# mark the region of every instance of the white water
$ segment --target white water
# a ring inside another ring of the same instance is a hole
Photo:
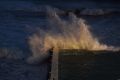
[[[92,50],[90,51],[97,50],[107,50],[116,51],[120,49],[112,46],[108,46],[105,44],[100,43],[98,39],[92,35],[92,34],[89,29],[90,27],[90,26],[86,24],[86,21],[80,18],[77,18],[74,14],[70,13],[69,15],[69,19],[67,20],[62,19],[58,16],[54,10],[55,9],[48,8],[48,22],[49,30],[45,30],[47,31],[40,29],[40,30],[39,34],[35,34],[33,35],[29,38],[29,42],[31,49],[33,53],[32,57],[29,57],[27,61],[30,63],[34,63],[34,62],[43,60],[44,58],[48,56],[48,52],[47,51],[52,48],[54,48],[54,52],[59,51],[61,49],[77,49]]]

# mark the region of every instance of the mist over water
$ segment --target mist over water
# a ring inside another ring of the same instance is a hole
[[[105,44],[100,43],[98,39],[95,37],[93,35],[90,31],[89,29],[90,27],[86,22],[84,19],[76,17],[73,13],[69,13],[69,15],[68,20],[63,19],[58,15],[57,14],[53,8],[47,7],[48,19],[48,23],[47,25],[49,29],[47,30],[40,29],[39,33],[36,33],[29,37],[29,44],[32,51],[33,55],[26,60],[30,63],[34,63],[36,61],[40,61],[47,57],[48,55],[48,49],[49,51],[52,47],[54,52],[59,52],[59,50],[64,49],[75,49],[88,50],[92,51],[97,50],[106,50],[117,51],[120,49],[112,46],[108,46]]]

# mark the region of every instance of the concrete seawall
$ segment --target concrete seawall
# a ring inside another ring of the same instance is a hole
[[[51,76],[50,80],[116,80],[120,78],[120,52],[118,51],[114,52],[110,51],[86,51],[82,50],[84,51],[78,50],[62,50],[58,53],[53,53],[52,61]]]

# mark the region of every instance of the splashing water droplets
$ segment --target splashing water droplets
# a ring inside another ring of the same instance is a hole
[[[29,42],[33,53],[33,57],[32,58],[34,58],[38,57],[42,60],[48,53],[47,52],[49,49],[54,48],[54,51],[59,51],[61,49],[79,49],[83,50],[81,49],[88,50],[119,50],[119,49],[114,47],[105,45],[100,43],[98,39],[94,37],[93,36],[89,29],[89,26],[84,22],[86,21],[80,18],[77,18],[74,14],[70,13],[69,16],[69,20],[64,20],[59,17],[54,10],[53,10],[49,8],[48,11],[49,18],[48,19],[48,23],[49,23],[48,25],[50,29],[47,31],[45,31],[41,29],[40,31],[40,35],[34,34],[34,35],[30,37]],[[33,60],[31,58],[29,60]]]

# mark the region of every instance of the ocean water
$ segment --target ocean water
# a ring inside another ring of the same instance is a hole
[[[0,66],[0,72],[1,72],[0,76],[0,80],[6,80],[4,79],[11,80],[46,80],[48,71],[47,73],[49,63],[45,62],[41,64],[37,65],[32,65],[27,63],[26,60],[28,57],[32,55],[32,51],[29,44],[29,37],[33,35],[35,33],[39,33],[39,29],[41,28],[46,31],[49,27],[48,26],[46,14],[46,6],[50,6],[54,8],[56,8],[57,13],[60,14],[67,11],[74,11],[75,9],[79,9],[79,10],[83,9],[80,16],[77,16],[84,19],[88,22],[86,23],[90,25],[90,29],[93,34],[93,35],[97,37],[101,43],[118,47],[120,46],[120,32],[119,34],[120,26],[119,28],[120,22],[120,14],[119,7],[120,9],[119,3],[115,3],[106,1],[101,2],[97,1],[57,1],[52,1],[54,2],[46,1],[26,1],[13,1],[15,0],[11,1],[6,0],[4,1],[0,1],[0,59],[1,57]],[[64,16],[61,17],[66,18],[68,15]],[[32,74],[32,79],[31,77]]]

